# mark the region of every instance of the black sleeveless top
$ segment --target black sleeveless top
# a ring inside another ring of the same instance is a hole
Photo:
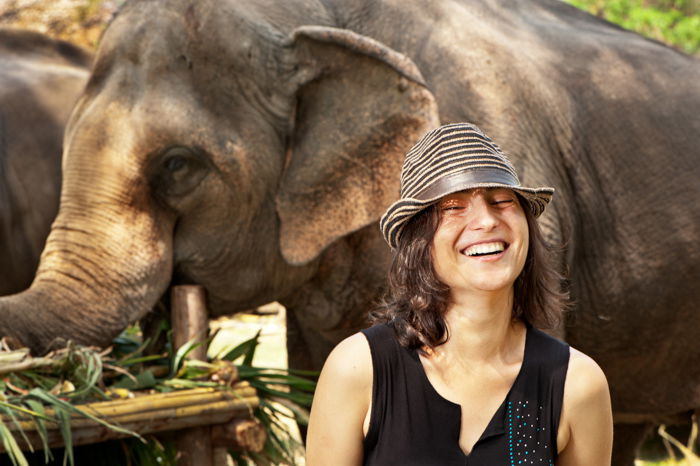
[[[439,395],[428,380],[416,350],[409,350],[399,345],[391,326],[380,324],[361,331],[369,342],[373,366],[373,392],[369,427],[364,442],[364,465],[399,465],[403,466],[434,465],[473,465],[484,466],[553,465],[557,455],[557,434],[563,398],[564,383],[569,361],[569,346],[528,325],[522,366],[507,396],[468,455],[464,454],[459,445],[461,425],[461,407]]]

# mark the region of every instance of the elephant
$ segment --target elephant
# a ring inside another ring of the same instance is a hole
[[[63,131],[73,106],[87,81],[92,57],[90,53],[65,41],[52,39],[42,34],[13,28],[0,28],[0,296],[19,292],[30,286],[51,224],[58,210],[61,176],[61,163]]]
[[[15,336],[35,351],[46,351],[58,337],[103,346],[129,323],[144,317],[172,284],[204,285],[211,316],[225,315],[275,300],[287,307],[289,366],[318,369],[335,343],[367,324],[367,311],[380,301],[391,253],[378,232],[378,219],[397,197],[403,155],[423,133],[444,122],[468,121],[480,127],[509,154],[524,184],[556,187],[555,200],[540,221],[548,241],[555,245],[574,305],[562,327],[553,331],[599,362],[610,382],[616,426],[614,464],[632,464],[635,449],[651,423],[684,417],[700,406],[700,365],[693,363],[700,352],[697,278],[700,274],[700,188],[697,152],[700,130],[700,63],[688,55],[610,24],[556,0],[443,0],[431,2],[379,0],[136,0],[128,1],[103,34],[89,80],[70,118],[65,134],[61,203],[31,288],[0,300],[0,334]]]

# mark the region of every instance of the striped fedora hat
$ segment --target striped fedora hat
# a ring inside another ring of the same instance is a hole
[[[529,188],[522,186],[510,161],[497,145],[476,126],[466,123],[456,123],[439,127],[428,132],[407,154],[402,168],[400,200],[392,204],[380,220],[380,228],[385,239],[392,249],[396,248],[403,229],[413,216],[448,194],[474,188],[504,187],[513,190],[525,201],[523,207],[531,210],[535,217],[541,214],[552,197],[554,189],[549,187]]]

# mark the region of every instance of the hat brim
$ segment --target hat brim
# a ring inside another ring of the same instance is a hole
[[[450,190],[437,194],[426,199],[404,198],[397,201],[390,206],[380,220],[380,228],[384,238],[392,249],[397,249],[398,241],[404,228],[415,215],[435,203],[446,195],[470,189],[483,188],[504,188],[509,189],[520,195],[525,202],[524,208],[529,208],[534,217],[539,217],[553,196],[554,188],[548,187],[531,188],[500,183],[473,183],[458,184],[452,185]]]

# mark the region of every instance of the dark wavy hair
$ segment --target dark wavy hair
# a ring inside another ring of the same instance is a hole
[[[450,293],[449,287],[438,278],[432,263],[432,242],[440,221],[440,214],[435,204],[417,214],[405,227],[398,241],[398,245],[389,271],[387,292],[379,306],[370,312],[371,323],[389,323],[394,329],[401,345],[424,352],[425,348],[434,348],[446,342],[449,338],[448,330],[444,317],[449,303]],[[563,277],[558,271],[552,251],[545,242],[537,221],[529,209],[524,208],[529,234],[529,248],[524,267],[514,284],[514,301],[512,313],[513,319],[521,319],[538,328],[553,328],[559,323],[562,313],[568,306],[568,293],[562,289]]]

